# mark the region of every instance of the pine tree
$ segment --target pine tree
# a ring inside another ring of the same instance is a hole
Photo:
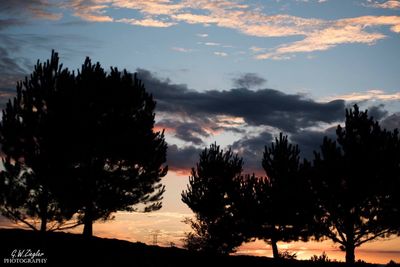
[[[144,85],[137,77],[130,74],[125,71],[121,73],[114,67],[109,75],[102,69],[99,63],[94,64],[87,58],[76,78],[76,86],[73,94],[78,96],[71,105],[62,108],[67,111],[65,118],[66,123],[74,127],[68,127],[70,136],[73,141],[69,150],[77,180],[78,188],[77,196],[80,216],[84,224],[84,234],[90,236],[92,232],[92,223],[99,219],[108,219],[112,213],[118,210],[135,211],[134,205],[141,203],[145,205],[144,211],[148,212],[160,209],[162,196],[164,188],[159,180],[167,174],[167,167],[162,166],[166,160],[166,145],[163,133],[153,131],[155,102],[152,96],[146,92]]]
[[[300,151],[297,145],[290,144],[287,137],[280,133],[280,135],[270,147],[266,147],[263,155],[262,164],[267,176],[267,180],[255,188],[255,195],[258,200],[259,210],[256,214],[259,226],[259,230],[256,236],[264,239],[272,245],[274,259],[280,257],[277,244],[278,241],[288,242],[300,240],[306,241],[311,235],[310,226],[313,222],[314,205],[313,205],[310,197],[310,193],[307,181],[302,173],[302,165],[300,162]]]
[[[384,238],[399,232],[399,223],[394,219],[399,217],[399,211],[395,199],[398,195],[398,188],[393,190],[399,178],[400,164],[399,138],[397,130],[393,132],[382,130],[377,121],[368,116],[367,111],[361,112],[356,104],[353,109],[346,110],[346,119],[344,129],[339,125],[337,129],[337,142],[325,137],[319,153],[315,153],[313,172],[312,186],[316,196],[316,200],[322,212],[318,219],[320,234],[341,245],[340,248],[346,252],[346,263],[355,263],[355,249],[365,243],[380,238]]]
[[[7,105],[0,128],[1,143],[3,152],[9,159],[6,165],[10,167],[8,172],[2,175],[2,184],[13,185],[2,187],[2,192],[9,188],[15,188],[30,196],[21,202],[10,201],[11,192],[3,192],[2,207],[7,207],[8,203],[13,203],[15,209],[24,208],[25,217],[42,217],[42,228],[46,229],[47,219],[56,220],[67,219],[77,213],[77,223],[84,223],[84,234],[91,237],[93,222],[99,219],[105,220],[110,219],[112,213],[120,210],[133,211],[136,204],[144,204],[144,212],[160,209],[164,187],[159,181],[167,174],[166,159],[166,145],[163,132],[153,132],[155,102],[140,80],[128,72],[112,68],[110,73],[106,73],[99,63],[93,65],[88,57],[76,75],[58,65],[58,53],[53,53],[50,61],[43,65],[39,63],[30,78],[18,86],[15,101]],[[26,182],[26,187],[15,186],[22,176]],[[32,191],[37,205],[31,203]],[[33,206],[32,210],[26,209],[26,205]],[[59,211],[60,216],[54,213],[52,209]],[[11,169],[20,170],[19,174]]]
[[[195,220],[188,220],[194,232],[187,236],[186,245],[189,248],[205,251],[211,253],[227,254],[231,252],[243,242],[242,235],[237,227],[237,217],[234,211],[232,195],[242,171],[243,162],[241,158],[233,154],[231,150],[224,151],[214,143],[209,149],[206,148],[200,155],[196,168],[192,168],[191,176],[189,178],[189,184],[187,190],[182,193],[182,201],[189,206],[195,214]]]

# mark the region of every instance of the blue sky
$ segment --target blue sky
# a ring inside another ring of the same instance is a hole
[[[56,1],[28,1],[28,5],[10,4],[10,10],[1,13],[2,20],[14,19],[16,24],[2,30],[1,34],[30,34],[24,38],[20,37],[21,48],[17,55],[26,57],[32,65],[36,60],[48,57],[50,48],[57,48],[67,65],[74,69],[80,65],[84,56],[88,55],[105,66],[114,65],[134,70],[139,67],[151,70],[178,83],[184,83],[195,90],[228,89],[232,86],[230,81],[233,76],[246,72],[254,72],[268,80],[266,86],[288,92],[304,92],[318,98],[325,96],[379,88],[387,92],[396,92],[400,79],[396,72],[399,68],[400,56],[398,52],[399,38],[399,10],[394,3],[394,8],[383,8],[384,1],[295,1],[135,1],[134,5],[127,1],[75,1],[62,2]],[[39,36],[49,40],[35,43],[26,39]],[[120,20],[135,20],[136,26]],[[204,18],[196,18],[197,14],[203,14]]]
[[[246,171],[260,172],[260,158],[264,145],[269,143],[282,130],[291,140],[299,144],[304,156],[310,156],[324,135],[333,135],[335,126],[343,121],[345,108],[357,103],[365,108],[389,130],[400,126],[400,0],[275,0],[242,1],[214,0],[67,0],[63,1],[41,0],[0,0],[0,105],[15,93],[15,82],[31,72],[36,61],[49,59],[52,48],[58,51],[64,66],[77,70],[87,55],[107,68],[113,66],[133,72],[137,71],[157,101],[157,129],[166,129],[170,171],[165,181],[167,188],[166,204],[162,211],[170,217],[170,233],[181,233],[181,217],[191,212],[180,202],[179,194],[186,186],[188,169],[195,164],[200,150],[215,141],[225,147],[230,146],[244,158]],[[133,232],[127,239],[146,241],[145,234]],[[115,233],[129,230],[115,227]],[[398,249],[400,241],[394,241]]]

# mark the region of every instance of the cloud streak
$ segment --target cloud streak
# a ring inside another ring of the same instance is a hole
[[[373,90],[369,90],[362,92],[355,92],[347,94],[339,95],[337,95],[330,97],[324,99],[328,101],[335,99],[341,99],[347,101],[356,102],[372,100],[391,101],[393,101],[400,100],[400,92],[388,93],[380,89],[371,89]]]
[[[210,25],[236,30],[245,35],[265,38],[274,37],[296,37],[301,38],[299,41],[284,43],[266,51],[256,49],[252,49],[255,59],[287,59],[292,58],[294,54],[328,50],[340,45],[354,43],[372,45],[388,36],[379,28],[388,26],[393,33],[400,33],[400,16],[363,16],[333,20],[300,17],[287,14],[281,14],[269,15],[264,13],[255,5],[247,4],[243,1],[213,0],[200,0],[196,1],[184,0],[177,1],[165,0],[138,0],[134,1],[122,0],[71,0],[61,6],[65,9],[71,9],[74,15],[86,21],[97,22],[111,22],[124,23],[136,26],[149,27],[171,27],[179,23]],[[58,13],[49,12],[49,2],[42,0],[30,0],[27,9],[37,17],[45,19],[56,19],[60,17]],[[114,18],[109,11],[113,9],[119,9],[134,10],[141,15],[133,17]],[[393,1],[382,2],[370,1],[369,6],[390,9],[396,9],[400,8],[400,1]],[[18,0],[10,8],[7,4],[6,9],[16,10],[21,7],[22,0]],[[204,33],[198,37],[207,37]]]

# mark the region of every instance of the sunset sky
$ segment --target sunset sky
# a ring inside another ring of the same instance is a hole
[[[95,235],[151,243],[157,231],[160,245],[180,244],[185,232],[191,229],[181,221],[186,217],[192,216],[191,212],[180,200],[180,192],[186,188],[190,168],[194,166],[202,149],[214,142],[225,148],[230,147],[244,157],[245,172],[262,174],[261,161],[263,148],[281,131],[288,135],[292,142],[299,144],[303,157],[310,157],[319,146],[324,135],[334,135],[336,126],[343,122],[345,108],[358,103],[362,109],[366,109],[388,129],[400,128],[400,0],[254,0],[250,1],[218,0],[17,0],[0,0],[0,107],[15,94],[15,82],[30,73],[38,58],[42,61],[50,58],[52,48],[58,52],[65,67],[76,71],[87,55],[107,69],[111,66],[137,73],[157,101],[156,116],[156,129],[165,129],[168,146],[168,163],[170,171],[164,179],[166,190],[163,207],[160,211],[148,214],[117,213],[115,221],[95,224]],[[400,237],[387,241],[380,241],[365,245],[356,251],[356,257],[371,262],[387,263],[391,259],[400,262]],[[314,254],[320,255],[324,250],[332,258],[344,260],[344,254],[330,242],[319,242],[279,244],[282,250],[297,251],[298,257],[307,259]],[[270,247],[261,241],[241,246],[239,253],[271,256]],[[0,219],[0,225],[9,225],[4,219]]]

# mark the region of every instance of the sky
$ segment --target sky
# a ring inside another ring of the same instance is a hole
[[[309,158],[318,147],[325,135],[334,136],[336,126],[343,122],[345,109],[356,103],[365,109],[387,129],[400,128],[400,0],[229,0],[70,0],[62,1],[40,0],[0,0],[0,104],[1,108],[15,93],[15,83],[31,72],[35,63],[50,58],[52,48],[57,51],[65,67],[74,70],[78,69],[87,55],[107,69],[111,66],[137,73],[156,100],[156,129],[165,129],[168,146],[168,159],[169,173],[164,179],[166,190],[163,209],[150,214],[118,213],[114,222],[96,224],[94,230],[97,235],[151,243],[156,232],[161,245],[180,244],[185,232],[191,231],[181,220],[193,214],[180,200],[180,192],[186,188],[190,168],[195,166],[200,151],[215,141],[224,148],[230,147],[244,158],[246,172],[263,174],[260,163],[264,146],[270,144],[280,131],[287,134],[292,142],[299,144],[303,157]],[[377,241],[362,247],[356,251],[357,257],[368,261],[385,263],[392,259],[400,261],[400,238],[387,241]],[[343,261],[344,256],[334,244],[325,243],[280,243],[281,248],[297,252],[300,259],[326,251],[329,256]],[[271,255],[269,247],[262,240],[242,246],[238,252],[258,255]]]

